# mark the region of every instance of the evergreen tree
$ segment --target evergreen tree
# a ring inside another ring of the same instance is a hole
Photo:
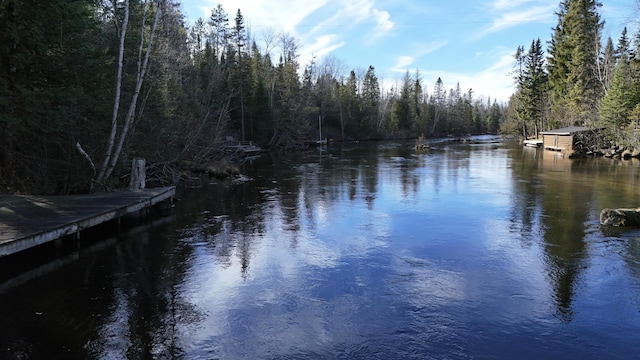
[[[616,61],[615,49],[611,37],[608,37],[606,44],[603,51],[601,63],[601,67],[600,80],[602,84],[605,93],[606,93],[613,75],[616,65],[617,59]]]
[[[545,69],[544,55],[540,39],[533,40],[530,47],[524,58],[524,67],[518,80],[518,88],[517,93],[520,98],[519,116],[520,120],[530,126],[523,126],[523,129],[528,128],[532,130],[529,134],[525,129],[522,135],[526,138],[530,135],[537,137],[539,132],[544,130],[546,101],[546,94],[548,78]]]
[[[629,124],[629,116],[635,105],[634,101],[635,95],[632,89],[629,85],[631,82],[631,76],[628,57],[623,52],[615,70],[611,84],[607,93],[603,99],[599,109],[601,125],[605,126],[613,139],[618,139],[623,137],[623,131]]]
[[[219,3],[216,8],[213,10],[209,19],[209,23],[211,30],[210,38],[214,57],[219,60],[222,55],[226,52],[226,47],[230,34],[228,15]]]
[[[399,96],[395,100],[392,107],[391,125],[389,130],[408,130],[411,122],[411,94],[412,80],[407,70],[402,83]]]
[[[83,157],[76,149],[78,143],[88,151],[96,138],[102,136],[100,121],[109,112],[112,87],[112,59],[107,56],[108,38],[103,34],[93,1],[85,0],[53,0],[44,2],[33,0],[0,0],[0,188],[41,193],[63,193],[87,191],[92,174]]]
[[[601,5],[597,0],[568,0],[561,3],[561,8],[558,14],[559,20],[552,37],[549,50],[548,67],[552,101],[555,120],[569,124],[586,124],[593,123],[597,117],[595,110],[602,93],[602,88],[598,80],[598,62],[600,38],[600,34],[603,24],[600,20],[598,9]]]
[[[245,66],[243,50],[246,44],[247,38],[246,32],[244,24],[244,19],[240,9],[238,9],[235,20],[235,26],[232,28],[231,35],[236,51],[234,55],[237,60],[236,66],[234,68],[234,74],[238,98],[240,114],[240,129],[242,141],[245,141],[245,111],[244,104],[245,98],[244,84],[247,71]]]
[[[375,69],[373,66],[369,66],[364,78],[362,88],[362,111],[363,117],[362,122],[362,127],[369,129],[375,133],[379,133],[381,129],[381,124],[379,121],[378,111],[380,102],[380,88],[377,77],[375,74]]]
[[[430,98],[433,110],[433,121],[430,132],[430,136],[434,135],[440,123],[446,116],[446,93],[443,82],[439,76],[436,82],[433,93]]]

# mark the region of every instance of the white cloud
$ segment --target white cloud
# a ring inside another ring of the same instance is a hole
[[[455,88],[456,84],[459,83],[463,92],[467,92],[469,89],[473,89],[474,98],[482,98],[486,99],[489,97],[493,100],[506,103],[514,91],[513,81],[509,74],[512,70],[513,66],[513,57],[511,53],[506,51],[501,51],[492,64],[487,68],[474,73],[449,72],[445,71],[423,71],[425,82],[424,88],[431,91],[434,84],[439,76],[442,80],[446,89]]]
[[[326,0],[302,1],[274,1],[252,0],[244,0],[240,1],[234,0],[206,0],[211,4],[215,4],[219,3],[231,14],[235,14],[238,8],[242,11],[244,17],[251,22],[253,26],[265,27],[273,27],[281,29],[287,32],[292,32],[304,19],[317,10],[325,6],[330,1]]]
[[[411,65],[420,57],[436,51],[447,45],[448,41],[444,40],[440,41],[428,43],[414,43],[411,47],[415,51],[410,55],[406,55],[398,57],[392,71],[396,72],[400,72],[404,73],[408,68]]]
[[[538,0],[494,0],[490,5],[493,9],[498,10],[502,9],[518,7],[519,6],[528,3],[538,3],[539,5],[540,1]]]
[[[315,38],[315,42],[307,46],[303,47],[300,51],[300,59],[302,64],[308,64],[312,58],[315,57],[321,58],[335,50],[339,48],[344,46],[347,42],[340,41],[338,36],[334,34],[328,34]]]
[[[502,14],[487,28],[479,32],[473,36],[473,39],[478,39],[490,34],[528,23],[535,22],[540,22],[547,21],[551,22],[555,20],[554,10],[558,5],[547,5],[545,6],[538,6],[523,10],[506,12]]]
[[[400,56],[397,60],[397,61],[394,67],[395,71],[405,71],[407,67],[413,64],[415,60],[415,58],[411,56]]]
[[[390,19],[390,15],[388,12],[375,9],[372,9],[372,14],[376,20],[376,25],[372,32],[372,36],[369,41],[374,41],[384,36],[390,32],[394,28],[394,23]]]

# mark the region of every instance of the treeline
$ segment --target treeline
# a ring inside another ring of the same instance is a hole
[[[347,71],[340,61],[331,57],[300,65],[298,43],[291,35],[267,30],[258,35],[246,28],[240,9],[231,17],[219,4],[207,19],[199,19],[190,27],[186,26],[178,4],[173,0],[5,0],[0,3],[0,192],[73,193],[99,190],[117,187],[126,182],[132,157],[147,158],[149,178],[173,183],[181,176],[174,165],[181,161],[202,162],[221,157],[221,145],[227,141],[253,141],[265,147],[293,148],[322,137],[337,140],[355,140],[488,133],[496,133],[507,110],[495,101],[474,98],[472,89],[462,93],[459,85],[447,90],[440,78],[428,92],[419,72],[407,73],[397,86],[385,87],[377,77],[373,66]]]
[[[557,13],[558,21],[547,48],[546,58],[541,39],[533,40],[527,51],[523,46],[518,48],[515,55],[516,62],[515,79],[518,91],[509,100],[508,118],[501,128],[501,132],[518,134],[525,138],[538,136],[540,131],[567,126],[582,126],[604,129],[604,144],[611,144],[640,149],[640,143],[637,130],[640,124],[640,30],[630,40],[625,27],[615,45],[610,37],[603,42],[601,36],[604,24],[599,13],[601,2],[589,0],[568,0],[561,2]]]

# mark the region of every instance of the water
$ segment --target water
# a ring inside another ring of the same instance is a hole
[[[409,143],[345,144],[301,154],[264,155],[242,170],[254,180],[240,183],[214,182],[202,188],[183,191],[172,215],[108,240],[85,240],[84,249],[0,283],[0,358],[63,359],[555,359],[626,359],[640,356],[640,229],[601,229],[597,215],[604,207],[637,207],[640,202],[640,163],[602,159],[569,160],[515,144],[486,142],[477,144],[438,143],[430,153],[416,154]]]

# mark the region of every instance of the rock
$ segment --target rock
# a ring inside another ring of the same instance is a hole
[[[600,224],[608,226],[640,226],[640,208],[633,209],[631,208],[626,208],[612,209],[606,208],[601,211],[600,218]]]

